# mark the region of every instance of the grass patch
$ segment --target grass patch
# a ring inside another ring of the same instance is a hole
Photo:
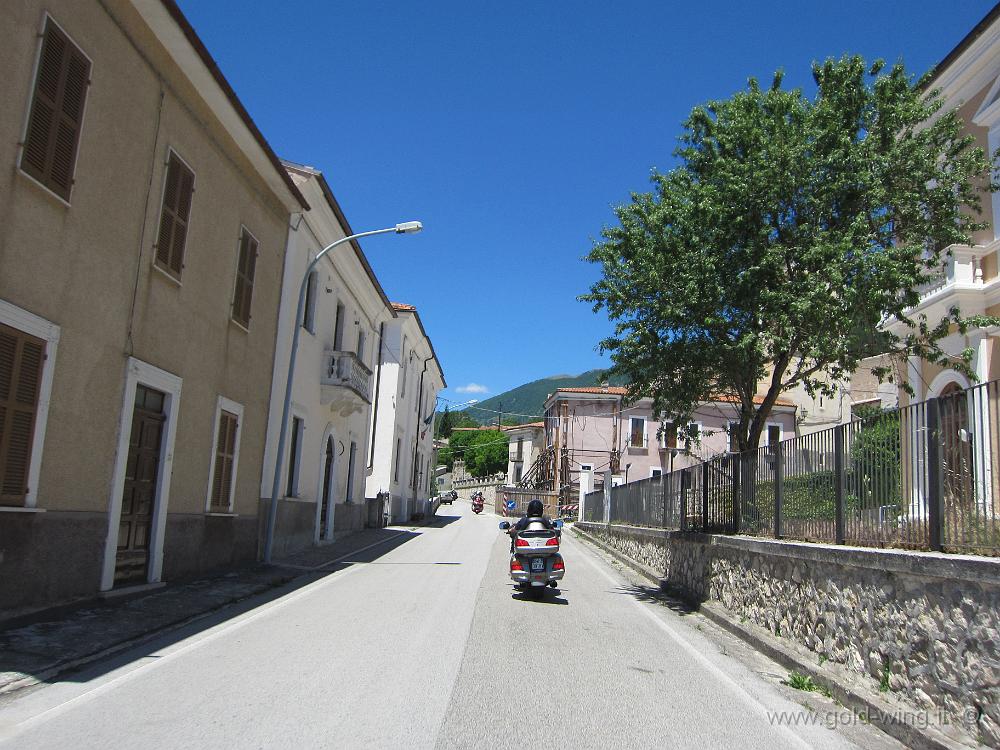
[[[811,676],[805,675],[795,672],[791,672],[787,680],[783,680],[781,684],[806,692],[817,692],[828,698],[833,696],[828,689],[814,681]]]
[[[889,663],[885,663],[883,667],[879,687],[879,691],[884,693],[890,691],[890,686],[889,682],[890,678],[890,667]]]

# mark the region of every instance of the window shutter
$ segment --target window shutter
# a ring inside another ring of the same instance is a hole
[[[0,324],[0,505],[23,505],[28,491],[27,481],[46,343],[10,327]]]
[[[233,471],[238,420],[237,416],[223,410],[220,414],[216,454],[215,469],[213,477],[211,504],[216,509],[228,510],[230,501],[233,478]]]
[[[156,263],[179,279],[182,270],[186,237],[194,187],[194,173],[187,168],[176,154],[171,152],[168,160],[166,174],[159,229],[156,248]]]
[[[21,164],[21,168],[65,200],[69,200],[73,182],[73,173],[90,73],[90,62],[52,21],[47,19]]]
[[[253,290],[256,260],[258,248],[258,241],[243,227],[240,239],[236,282],[232,306],[232,318],[245,327],[249,328],[252,296]]]

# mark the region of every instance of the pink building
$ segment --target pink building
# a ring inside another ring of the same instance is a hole
[[[724,399],[708,402],[698,407],[688,424],[677,425],[668,420],[653,419],[652,399],[643,399],[632,405],[623,405],[624,387],[605,386],[560,388],[545,401],[544,447],[535,464],[523,474],[541,489],[560,490],[564,496],[576,496],[582,476],[591,490],[602,486],[604,473],[610,470],[615,484],[643,479],[695,464],[731,449],[730,424],[737,419],[736,405]],[[774,407],[761,441],[765,445],[795,436],[795,404],[780,399]]]

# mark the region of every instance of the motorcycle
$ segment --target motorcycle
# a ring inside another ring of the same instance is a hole
[[[482,512],[484,508],[484,500],[482,495],[478,494],[473,497],[471,505],[474,513],[478,514]]]
[[[565,563],[559,551],[563,523],[560,519],[552,522],[553,529],[547,528],[540,518],[530,519],[526,528],[513,536],[510,563],[510,577],[521,590],[533,594],[543,594],[546,586],[557,588],[557,582],[563,578],[565,571]],[[502,531],[509,531],[511,524],[505,520],[498,525]]]

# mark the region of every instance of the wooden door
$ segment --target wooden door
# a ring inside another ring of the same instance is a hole
[[[119,524],[115,576],[115,584],[144,583],[148,577],[149,550],[160,460],[162,436],[165,417],[163,413],[165,394],[137,385]]]

